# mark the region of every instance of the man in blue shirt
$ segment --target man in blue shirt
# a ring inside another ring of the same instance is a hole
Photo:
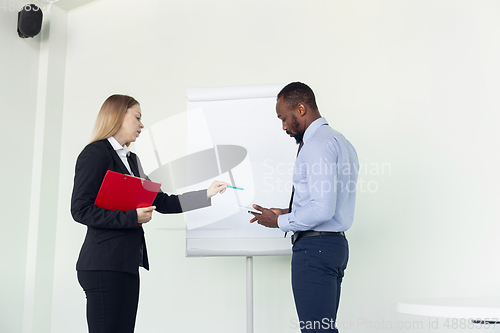
[[[340,295],[340,287],[348,259],[348,244],[344,233],[353,224],[356,189],[359,167],[358,157],[352,144],[340,133],[332,129],[320,114],[311,88],[301,82],[293,82],[284,87],[277,96],[276,112],[286,133],[293,137],[300,146],[294,167],[292,196],[289,209],[269,208],[253,205],[261,214],[254,213],[255,217],[249,222],[256,222],[269,228],[279,228],[286,233],[292,232],[293,253],[292,260],[292,286],[301,332],[338,332],[335,324]]]

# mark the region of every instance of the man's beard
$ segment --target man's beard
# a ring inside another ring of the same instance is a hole
[[[294,133],[295,131],[295,134],[293,134],[287,130],[286,133],[290,135],[291,133],[292,135],[292,137],[295,138],[297,144],[299,144],[302,142],[304,134],[304,132],[300,132],[299,128],[299,124],[295,115],[293,113],[292,115],[292,121],[291,128]]]
[[[301,134],[292,135],[295,139],[297,144],[298,144],[302,143],[303,139],[304,133],[299,133]]]

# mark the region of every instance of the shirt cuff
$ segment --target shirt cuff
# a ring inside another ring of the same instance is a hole
[[[290,224],[290,218],[292,214],[290,213],[287,214],[279,215],[277,220],[279,229],[283,231],[284,232],[288,232],[292,230]]]

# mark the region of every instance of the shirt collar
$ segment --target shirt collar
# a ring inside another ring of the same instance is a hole
[[[316,130],[321,126],[326,124],[327,126],[328,124],[325,118],[324,117],[320,117],[311,123],[306,130],[303,137],[303,142],[306,143],[313,135]]]
[[[115,151],[117,151],[117,152],[119,155],[122,149],[125,153],[124,155],[127,156],[129,155],[129,150],[127,146],[126,145],[122,146],[121,146],[115,138],[111,136],[107,139],[110,143]]]

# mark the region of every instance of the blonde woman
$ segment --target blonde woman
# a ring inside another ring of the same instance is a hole
[[[86,294],[87,302],[87,322],[90,333],[113,332],[125,333],[134,331],[139,295],[139,266],[149,269],[148,257],[142,224],[151,220],[153,210],[163,213],[178,213],[210,206],[212,196],[225,191],[228,184],[220,181],[215,181],[208,189],[190,192],[180,195],[168,195],[160,191],[157,195],[151,207],[141,208],[125,211],[114,211],[97,207],[94,202],[105,174],[109,170],[146,178],[137,156],[128,150],[129,144],[137,139],[144,127],[141,121],[142,113],[139,103],[133,97],[122,95],[112,95],[103,104],[97,118],[93,138],[80,154],[76,162],[74,184],[71,202],[71,212],[74,220],[87,226],[87,233],[79,255],[76,268],[79,282]]]

